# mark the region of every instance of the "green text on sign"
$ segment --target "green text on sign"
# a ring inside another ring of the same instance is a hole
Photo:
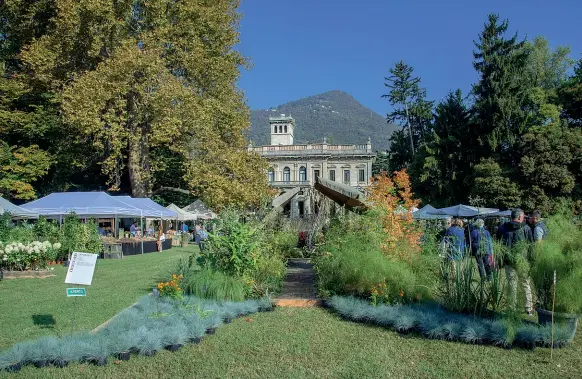
[[[84,288],[67,288],[67,296],[70,297],[82,296],[86,296],[86,289]]]

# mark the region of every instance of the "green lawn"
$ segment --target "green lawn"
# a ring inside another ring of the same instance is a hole
[[[554,360],[550,363],[550,349],[538,349],[532,352],[519,349],[505,350],[499,348],[429,340],[411,336],[401,336],[394,332],[376,327],[344,321],[322,309],[303,309],[282,308],[270,313],[262,313],[239,319],[218,329],[216,335],[208,336],[198,345],[190,345],[175,353],[163,351],[153,358],[131,356],[130,362],[110,363],[105,367],[96,367],[84,364],[76,364],[64,369],[37,369],[29,366],[17,374],[3,374],[11,378],[266,378],[299,378],[303,377],[356,378],[579,378],[582,367],[582,338],[578,337],[573,346],[555,351]]]
[[[138,297],[151,291],[157,281],[166,278],[174,263],[181,256],[186,256],[198,249],[194,244],[186,248],[173,248],[167,251],[126,257],[122,260],[98,260],[95,270],[92,285],[87,287],[87,298],[66,298],[66,287],[79,287],[64,283],[66,272],[62,265],[54,266],[56,276],[43,279],[14,279],[0,281],[0,350],[8,347],[15,342],[44,335],[60,335],[71,332],[71,316],[73,308],[73,302],[77,300],[76,330],[90,330],[107,320],[126,307],[134,303]]]

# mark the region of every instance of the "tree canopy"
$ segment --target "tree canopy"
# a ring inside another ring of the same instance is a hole
[[[23,0],[6,0],[0,7],[0,19],[7,21],[0,28],[0,57],[2,64],[0,95],[0,138],[15,158],[21,150],[35,155],[36,168],[30,167],[27,173],[13,173],[10,180],[21,189],[9,191],[14,197],[29,198],[46,190],[90,187],[128,192],[137,197],[151,196],[162,188],[175,188],[201,197],[213,207],[257,204],[268,191],[263,160],[247,150],[244,133],[249,126],[249,113],[243,94],[236,86],[240,68],[246,67],[246,61],[233,47],[239,42],[237,0],[135,1],[79,1],[65,0],[30,2]],[[162,173],[171,162],[171,176]],[[9,172],[0,172],[7,180]]]
[[[413,152],[404,138],[412,132],[405,128],[398,134],[393,134],[393,149],[390,156],[391,170],[408,167],[414,191],[427,203],[438,205],[467,202],[472,198],[482,198],[487,205],[501,208],[522,207],[528,210],[554,211],[566,201],[573,205],[580,204],[582,179],[580,167],[582,147],[582,59],[574,66],[569,47],[561,46],[552,49],[543,37],[537,37],[530,41],[522,39],[517,34],[509,34],[509,21],[491,13],[474,43],[473,62],[478,78],[469,95],[465,98],[459,90],[451,91],[448,96],[434,107],[424,97],[425,91],[418,91],[423,105],[431,109],[432,115],[423,122],[423,131],[416,138]],[[392,76],[404,79],[399,81],[393,80],[401,89],[398,93],[410,92],[421,80],[412,76],[413,69],[398,62],[390,72],[406,74]],[[402,106],[389,96],[393,111],[387,115],[389,121],[402,116]]]

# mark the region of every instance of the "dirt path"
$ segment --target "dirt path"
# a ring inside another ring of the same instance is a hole
[[[285,277],[281,294],[277,297],[276,301],[278,306],[293,306],[297,307],[316,306],[321,304],[317,297],[316,275],[311,262],[307,259],[288,259],[287,273]]]

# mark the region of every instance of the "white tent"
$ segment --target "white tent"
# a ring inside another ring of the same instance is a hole
[[[192,214],[196,215],[197,219],[202,219],[206,220],[213,219],[217,218],[217,215],[208,208],[206,206],[202,201],[198,199],[188,206],[183,208],[183,210]]]
[[[0,214],[7,212],[14,218],[25,219],[34,219],[38,218],[38,213],[30,210],[25,209],[11,203],[7,200],[1,197],[0,198]]]
[[[170,210],[175,211],[177,214],[177,220],[180,221],[193,221],[197,220],[197,216],[194,214],[186,211],[180,208],[174,204],[173,203],[166,207]]]

